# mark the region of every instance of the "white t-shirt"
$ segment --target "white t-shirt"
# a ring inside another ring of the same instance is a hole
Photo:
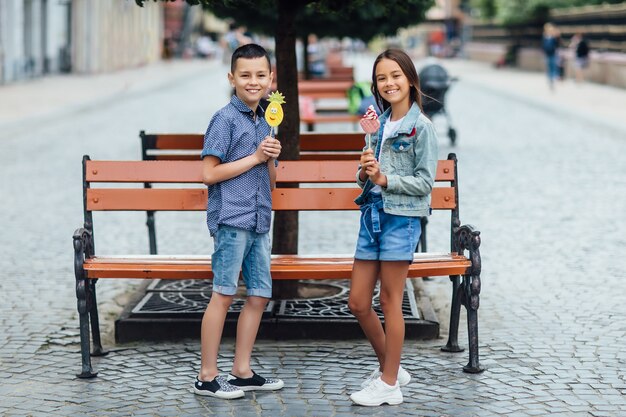
[[[384,129],[380,146],[381,152],[378,159],[379,163],[381,162],[383,157],[382,148],[386,140],[390,137],[394,136],[404,118],[403,116],[400,120],[392,121],[391,118],[391,114],[389,118],[385,123]],[[383,191],[379,185],[375,185],[370,191],[370,192],[379,194]]]

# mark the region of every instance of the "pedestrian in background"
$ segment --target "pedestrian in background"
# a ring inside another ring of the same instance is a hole
[[[574,57],[574,62],[575,80],[579,83],[584,81],[584,71],[589,65],[589,45],[587,40],[582,32],[577,32],[572,38],[570,44],[570,49]]]
[[[545,58],[548,81],[550,89],[554,89],[554,83],[556,79],[560,78],[558,49],[559,47],[559,33],[556,27],[550,23],[545,23],[544,28],[542,42],[542,47],[544,52]]]
[[[434,127],[422,110],[419,78],[412,60],[403,50],[389,49],[380,54],[374,62],[372,77],[372,91],[383,113],[380,117],[380,126],[377,132],[371,135],[371,149],[367,142],[360,158],[357,183],[364,190],[355,201],[361,207],[361,216],[350,287],[349,306],[371,344],[378,359],[378,365],[361,385],[362,389],[349,397],[356,404],[367,406],[403,403],[403,397],[400,387],[409,383],[411,376],[400,364],[405,332],[402,304],[407,274],[421,233],[420,217],[430,215],[430,197],[435,178],[438,156],[437,136]],[[373,291],[380,276],[380,300],[385,322],[384,330],[378,315],[372,308]]]
[[[207,225],[214,240],[214,252],[212,256],[213,291],[202,321],[201,334],[201,368],[194,385],[195,394],[228,399],[244,397],[244,391],[281,389],[284,384],[281,379],[261,377],[250,368],[250,357],[263,313],[272,294],[272,279],[270,273],[271,246],[269,233],[271,217],[271,190],[275,187],[276,175],[275,162],[281,151],[280,142],[269,136],[270,128],[264,117],[264,109],[258,104],[271,86],[273,76],[269,56],[264,48],[256,44],[248,44],[235,49],[231,59],[231,71],[228,76],[231,85],[236,90],[230,102],[213,116],[206,132],[201,157],[203,161],[203,182],[208,185]],[[237,291],[240,270],[247,289],[247,299],[238,319],[234,362],[230,373],[226,379],[219,374],[217,359],[226,315]]]

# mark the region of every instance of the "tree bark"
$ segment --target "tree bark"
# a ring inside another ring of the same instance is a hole
[[[278,90],[284,94],[286,103],[283,121],[279,129],[279,137],[283,148],[279,159],[286,160],[299,160],[299,127],[300,123],[298,99],[298,78],[295,48],[296,44],[295,16],[299,7],[299,1],[291,0],[278,0],[278,22],[275,39],[276,45],[276,73]],[[294,211],[279,211],[274,213],[272,252],[276,254],[296,254],[298,250],[298,213]],[[273,298],[283,299],[288,298],[296,298],[298,283],[291,281],[275,281],[273,287]],[[282,184],[283,188],[287,184]]]

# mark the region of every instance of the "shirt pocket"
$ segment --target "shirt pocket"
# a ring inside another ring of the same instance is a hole
[[[414,143],[403,138],[400,138],[390,144],[391,152],[391,163],[396,174],[404,176],[408,175],[412,175],[412,172],[414,164]]]

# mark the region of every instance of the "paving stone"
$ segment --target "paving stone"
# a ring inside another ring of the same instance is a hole
[[[461,372],[468,353],[452,354],[438,350],[445,343],[450,286],[447,277],[423,283],[442,322],[441,339],[405,343],[402,362],[415,378],[404,390],[405,404],[393,407],[370,408],[353,406],[348,397],[377,363],[367,341],[258,341],[253,352],[253,369],[285,380],[286,387],[277,393],[247,393],[244,399],[233,401],[199,398],[190,389],[200,362],[199,341],[114,345],[111,328],[125,297],[141,285],[134,280],[99,280],[98,293],[105,346],[112,353],[92,360],[99,377],[82,381],[73,375],[80,370],[79,339],[69,233],[82,224],[80,158],[86,153],[97,159],[137,159],[139,152],[138,129],[177,132],[203,131],[210,115],[226,101],[225,67],[216,66],[191,79],[178,81],[170,87],[118,99],[93,110],[69,114],[15,135],[0,134],[0,169],[3,200],[12,203],[0,205],[4,233],[0,234],[0,291],[4,296],[0,311],[0,416],[50,415],[113,416],[145,415],[286,416],[504,416],[626,416],[626,380],[622,371],[626,356],[625,305],[618,295],[626,293],[626,259],[614,256],[615,249],[625,246],[626,224],[613,219],[626,209],[626,166],[613,163],[612,156],[626,153],[625,132],[610,130],[548,107],[537,107],[531,98],[518,98],[473,81],[475,74],[468,73],[451,89],[447,105],[461,136],[456,149],[440,138],[440,158],[453,151],[459,156],[462,221],[476,224],[481,231],[483,264],[479,341],[484,374],[470,375]],[[96,216],[97,243],[100,253],[145,253],[147,246],[144,213],[115,213],[111,216]],[[338,215],[322,218],[304,215],[301,222],[302,254],[329,250],[348,253],[353,249],[356,225]],[[179,217],[162,212],[159,225],[163,253],[210,253],[212,245],[204,227],[203,212]],[[447,250],[449,220],[433,216],[429,224],[429,248]],[[223,372],[229,371],[234,357],[233,340],[224,340],[217,363]],[[459,342],[467,348],[466,317],[462,311]],[[208,102],[205,91],[218,91]],[[223,100],[217,99],[223,86]]]

